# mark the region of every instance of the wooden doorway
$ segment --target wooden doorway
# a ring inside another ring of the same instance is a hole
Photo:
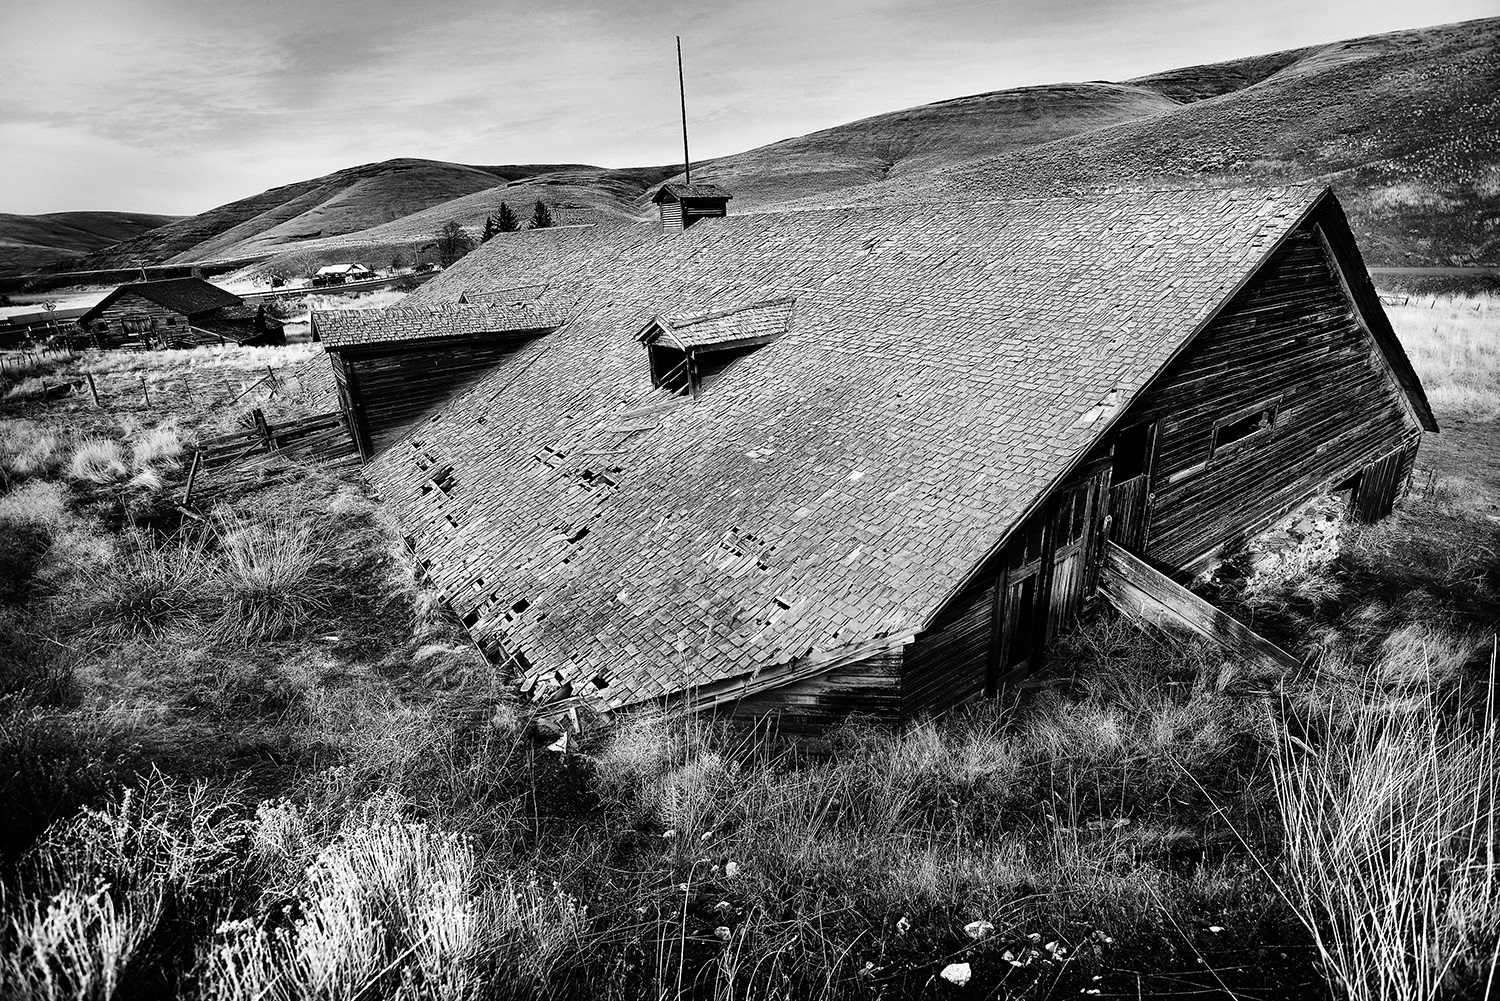
[[[1109,506],[1111,540],[1132,553],[1143,554],[1148,541],[1151,510],[1150,486],[1158,438],[1159,422],[1150,422],[1125,428],[1116,435],[1113,449]]]
[[[1028,528],[1005,549],[1005,568],[995,589],[990,663],[986,687],[987,694],[996,695],[1001,684],[1028,676],[1042,666],[1047,645],[1075,620],[1097,576],[1102,524],[1107,508],[1110,469],[1106,467],[1092,469],[1057,492],[1042,515],[1033,517]]]

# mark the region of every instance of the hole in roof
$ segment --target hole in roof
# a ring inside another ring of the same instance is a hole
[[[479,619],[479,611],[477,608],[461,618],[461,623],[466,629],[475,626]]]
[[[590,529],[586,526],[580,528],[567,537],[566,541],[572,544],[576,544],[589,534]]]
[[[593,677],[590,681],[597,690],[602,690],[610,685],[607,675],[601,674]]]
[[[518,614],[523,612],[531,606],[527,599],[522,598],[517,601],[511,606],[511,610]]]

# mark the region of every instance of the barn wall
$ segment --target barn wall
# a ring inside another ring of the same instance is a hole
[[[901,719],[901,654],[891,651],[805,679],[759,693],[734,703],[725,711],[736,723],[769,726],[784,734],[814,734],[826,731],[854,714],[893,724]]]
[[[984,575],[950,603],[929,628],[907,647],[902,670],[901,701],[903,714],[908,718],[923,714],[937,714],[982,694],[987,680],[992,645],[995,589],[1003,568]]]
[[[90,332],[112,343],[116,343],[128,337],[139,337],[137,333],[125,333],[123,321],[128,316],[142,315],[156,320],[156,327],[151,336],[164,337],[173,334],[185,334],[190,323],[187,316],[132,293],[126,293],[108,306],[90,324]],[[105,330],[100,330],[100,323],[105,324]]]
[[[1421,431],[1377,348],[1363,329],[1315,233],[1308,227],[1294,234],[1263,269],[1153,385],[1120,422],[1121,427],[1149,420],[1160,420],[1155,466],[1152,475],[1147,556],[1171,566],[1188,567],[1225,545],[1254,534],[1331,483],[1398,449],[1414,449]],[[1273,426],[1215,451],[1215,424],[1268,405],[1277,407]]]
[[[519,341],[509,339],[501,341],[457,343],[413,350],[375,354],[331,352],[341,360],[335,367],[336,378],[347,396],[347,405],[355,407],[361,448],[367,459],[397,441],[433,408],[466,390],[517,347]]]

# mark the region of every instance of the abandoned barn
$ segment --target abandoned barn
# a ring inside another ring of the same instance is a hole
[[[603,712],[666,698],[798,729],[827,725],[854,710],[894,720],[945,710],[1038,669],[1050,643],[1111,576],[1114,601],[1139,573],[1186,577],[1315,495],[1348,488],[1356,517],[1385,514],[1410,470],[1422,429],[1437,429],[1421,388],[1380,307],[1336,197],[1326,187],[1146,191],[966,204],[906,205],[701,217],[657,223],[502,233],[394,309],[314,314],[370,474],[431,578],[488,653],[513,665],[521,687],[537,700]]]
[[[133,343],[149,347],[185,347],[197,345],[233,343],[245,345],[285,343],[282,324],[259,307],[249,306],[239,297],[201,278],[186,277],[121,285],[76,320],[79,326],[98,347],[112,347]]]

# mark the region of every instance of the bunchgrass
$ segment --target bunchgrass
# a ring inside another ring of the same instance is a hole
[[[255,523],[231,512],[221,512],[217,526],[220,555],[213,585],[222,589],[225,605],[216,627],[220,635],[250,641],[277,638],[302,626],[312,615],[329,607],[328,541],[309,524],[278,516]]]
[[[1492,659],[1490,697],[1471,712],[1458,712],[1438,701],[1436,688],[1427,685],[1421,697],[1366,704],[1350,721],[1324,718],[1321,741],[1283,740],[1271,772],[1285,836],[1281,865],[1290,899],[1315,942],[1330,980],[1350,1001],[1420,1001],[1482,989],[1484,997],[1495,987],[1496,959],[1500,952],[1500,767]],[[1437,669],[1412,664],[1408,673],[1431,676]]]
[[[1384,307],[1424,386],[1430,401],[1443,412],[1458,412],[1489,422],[1500,418],[1500,297],[1493,295],[1444,297]]]

